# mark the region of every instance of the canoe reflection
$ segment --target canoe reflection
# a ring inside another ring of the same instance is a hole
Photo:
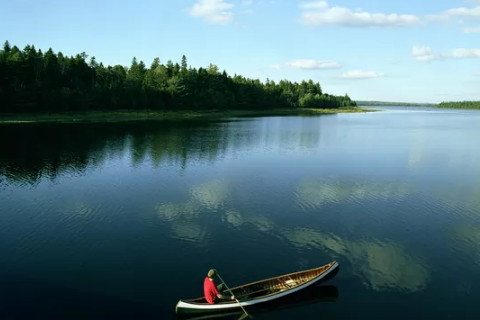
[[[305,289],[278,299],[256,306],[248,307],[247,311],[250,315],[254,316],[280,309],[288,309],[321,302],[335,302],[339,295],[338,290],[335,286],[329,285],[308,287]],[[202,319],[206,320],[210,319],[223,320],[234,320],[249,318],[240,310],[231,312],[203,315],[197,315],[189,317],[187,316],[178,316],[177,319],[188,320],[198,320]]]

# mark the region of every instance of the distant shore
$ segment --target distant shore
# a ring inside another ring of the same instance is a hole
[[[429,103],[419,103],[399,102],[395,102],[373,101],[362,101],[358,100],[356,101],[355,101],[359,107],[385,107],[389,106],[396,107],[431,107],[435,106],[435,104]]]
[[[439,104],[434,106],[434,107],[439,108],[461,109],[480,109],[480,101],[459,101],[457,102],[443,102]]]
[[[442,102],[438,104],[426,103],[413,103],[393,102],[371,101],[355,101],[359,107],[390,107],[388,106],[395,107],[430,107],[434,108],[457,109],[480,109],[480,101],[462,101],[446,102]]]
[[[311,116],[325,114],[368,112],[375,110],[365,108],[353,107],[351,108],[327,109],[312,109],[308,108],[288,109],[256,110],[227,110],[223,111],[213,110],[209,111],[205,110],[199,111],[162,111],[144,110],[106,111],[78,112],[56,113],[40,113],[18,114],[0,114],[0,124],[29,123],[104,123],[132,121],[156,121],[209,120],[237,117],[278,116]]]

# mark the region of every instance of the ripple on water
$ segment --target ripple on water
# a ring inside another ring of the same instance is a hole
[[[322,180],[304,180],[299,183],[295,191],[296,202],[295,203],[301,210],[306,211],[330,204],[338,204],[346,201],[354,203],[358,205],[367,201],[378,200],[395,202],[399,203],[411,193],[408,187],[404,184],[396,182],[350,181],[346,180],[342,181]]]
[[[20,257],[33,255],[44,245],[46,238],[41,236],[44,231],[49,229],[50,224],[47,218],[48,212],[48,207],[42,203],[37,203],[27,200],[22,203],[15,206],[10,207],[8,211],[2,216],[2,226],[0,230],[3,236],[2,242],[4,250],[8,250],[4,254],[10,258],[14,256]]]
[[[99,212],[101,208],[100,204],[95,207],[93,207],[83,202],[79,201],[75,201],[75,202],[70,203],[62,208],[59,209],[59,213],[60,212],[66,215],[66,217],[79,216],[87,217]]]
[[[458,226],[454,228],[451,234],[453,241],[452,245],[454,250],[460,254],[467,260],[471,263],[475,264],[479,269],[480,267],[480,223],[473,223],[471,224],[465,224]]]
[[[338,203],[345,195],[339,187],[334,184],[328,182],[318,181],[301,181],[295,190],[296,204],[301,210],[306,211],[321,207],[321,206],[334,203]]]

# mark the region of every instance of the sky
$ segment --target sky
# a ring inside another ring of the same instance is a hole
[[[321,84],[323,92],[336,95],[349,95],[352,99],[400,102],[438,103],[444,101],[480,100],[480,0],[339,0],[317,1],[276,0],[0,0],[0,42],[8,41],[22,49],[29,44],[46,51],[49,47],[68,56],[83,52],[106,65],[130,65],[134,56],[149,66],[157,56],[163,64],[169,60],[180,63],[183,54],[187,57],[188,65],[194,68],[205,67],[212,63],[232,76],[236,74],[255,79],[279,81],[285,79],[297,82],[310,79]]]

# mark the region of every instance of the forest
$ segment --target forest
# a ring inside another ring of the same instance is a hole
[[[133,58],[130,67],[120,65],[106,66],[84,53],[68,56],[50,49],[44,52],[32,45],[28,45],[22,50],[6,41],[0,52],[0,113],[34,113],[108,110],[163,110],[167,111],[184,110],[260,110],[284,108],[331,108],[356,107],[356,103],[347,95],[337,96],[323,93],[320,84],[311,80],[298,82],[282,80],[277,83],[267,79],[264,83],[257,79],[251,79],[238,75],[231,76],[213,64],[206,67],[194,68],[188,65],[186,55],[182,56],[180,63],[175,63],[169,60],[164,64],[156,57],[148,68],[144,62]]]
[[[465,109],[480,109],[480,101],[459,101],[457,102],[443,102],[435,106],[435,107],[440,108],[446,108]]]

